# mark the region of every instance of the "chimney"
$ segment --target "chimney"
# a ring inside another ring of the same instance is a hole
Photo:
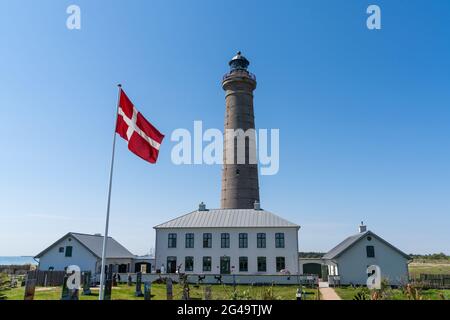
[[[202,211],[208,211],[206,210],[206,206],[202,201],[199,205],[199,209],[197,210]]]
[[[359,227],[359,233],[363,233],[367,231],[367,227],[364,225],[363,221],[361,221],[361,225]]]
[[[254,205],[254,210],[261,210],[260,203],[258,200],[255,200]]]
[[[101,233],[95,233],[94,236],[101,236]]]

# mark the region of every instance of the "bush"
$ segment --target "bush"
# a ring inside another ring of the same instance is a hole
[[[0,300],[4,300],[7,298],[6,295],[6,291],[10,290],[10,281],[8,275],[3,273],[0,273]]]

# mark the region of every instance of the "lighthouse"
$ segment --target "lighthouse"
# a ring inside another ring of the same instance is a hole
[[[222,85],[225,92],[225,133],[223,150],[224,160],[222,176],[221,205],[219,209],[209,208],[202,201],[195,210],[155,226],[156,236],[155,264],[158,271],[162,268],[168,273],[182,272],[187,274],[208,275],[203,283],[215,283],[218,275],[234,275],[223,279],[224,283],[232,283],[235,275],[247,275],[239,279],[241,284],[252,284],[268,280],[260,275],[266,275],[297,274],[299,269],[298,248],[298,231],[300,226],[287,220],[260,207],[258,172],[256,157],[256,140],[253,98],[253,93],[256,88],[256,77],[248,71],[249,61],[239,52],[229,61],[230,71],[223,76]],[[297,284],[297,277],[287,277],[287,283]],[[276,282],[280,277],[273,278]]]
[[[225,116],[225,120],[224,159],[222,178],[221,203],[221,209],[252,209],[259,206],[260,199],[259,194],[258,171],[256,160],[255,122],[254,117],[253,93],[256,88],[256,77],[248,71],[249,61],[239,52],[229,61],[230,71],[223,76],[222,87],[225,92],[225,103],[226,107]]]

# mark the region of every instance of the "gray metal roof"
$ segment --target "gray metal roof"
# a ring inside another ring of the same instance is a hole
[[[39,258],[40,257],[57,244],[62,240],[68,237],[72,237],[77,240],[93,254],[100,259],[102,255],[102,251],[103,241],[104,237],[100,235],[94,235],[70,232],[54,243],[35,257]],[[134,258],[135,256],[123,246],[114,239],[112,237],[108,237],[106,255],[107,258]]]
[[[179,217],[154,227],[155,229],[166,228],[210,228],[233,227],[294,227],[298,228],[301,226],[290,222],[270,212],[264,210],[244,209],[209,209],[211,210],[200,211],[198,210]]]
[[[370,235],[376,238],[402,255],[407,259],[411,258],[405,253],[392,245],[385,240],[380,237],[372,232],[368,230],[368,231],[356,234],[351,236],[347,238],[336,246],[323,256],[323,259],[334,259],[338,257],[357,242],[364,237]]]

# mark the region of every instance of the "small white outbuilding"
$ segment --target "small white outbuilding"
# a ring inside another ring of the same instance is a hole
[[[62,271],[71,265],[78,265],[82,271],[89,271],[94,275],[101,272],[101,260],[103,241],[104,237],[99,234],[86,234],[69,232],[44,250],[35,257],[39,259],[39,270],[48,271],[46,270]],[[106,266],[111,266],[114,272],[124,273],[129,272],[133,272],[133,265],[135,257],[132,253],[113,238],[108,237],[106,257]]]
[[[347,238],[323,256],[323,260],[327,264],[330,283],[336,281],[343,285],[366,285],[368,276],[367,268],[372,265],[376,265],[380,267],[382,279],[388,280],[390,285],[397,286],[406,283],[408,279],[408,264],[410,260],[409,256],[382,238],[371,231],[367,230],[366,226],[362,224],[359,228],[359,233],[351,236]]]

